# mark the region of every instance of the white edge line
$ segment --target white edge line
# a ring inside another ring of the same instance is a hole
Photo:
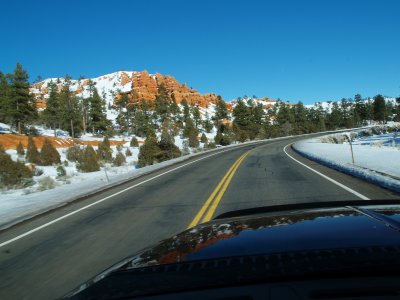
[[[238,148],[231,148],[208,155],[190,162],[184,164],[152,177],[120,191],[108,196],[94,202],[62,216],[42,225],[28,231],[15,237],[0,244],[0,248],[20,239],[49,226],[60,221],[77,213],[87,209],[111,198],[143,184],[153,180],[164,175],[199,161],[219,154],[237,149]]]
[[[300,164],[310,170],[324,178],[329,181],[340,187],[349,192],[362,199],[363,200],[370,200],[369,198],[339,182],[317,171],[303,163],[293,157],[289,154],[287,153],[286,148],[291,145],[291,143],[282,148],[286,155],[296,162]]]

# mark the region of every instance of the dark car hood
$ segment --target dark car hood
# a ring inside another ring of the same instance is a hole
[[[266,215],[216,220],[196,226],[170,238],[162,241],[154,247],[144,251],[126,261],[118,270],[162,264],[237,256],[289,252],[319,249],[326,249],[394,245],[400,245],[400,205],[390,205],[392,206],[356,207],[342,207],[331,209],[311,209],[302,211],[275,213],[271,213]]]

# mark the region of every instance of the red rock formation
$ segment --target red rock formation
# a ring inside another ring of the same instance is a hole
[[[120,72],[120,84],[115,90],[131,82],[131,91],[127,92],[127,93],[130,98],[132,103],[139,101],[143,98],[144,99],[151,102],[155,100],[160,85],[163,84],[167,90],[171,95],[173,94],[178,104],[185,98],[189,104],[205,107],[217,102],[217,95],[213,93],[205,94],[201,94],[197,91],[189,87],[185,84],[180,84],[173,76],[159,74],[151,75],[146,71],[130,73],[124,72]],[[44,96],[49,92],[47,88],[42,81],[41,83],[32,84],[33,91],[36,101],[36,106],[41,109],[46,108],[46,101]],[[80,84],[75,93],[78,94],[82,92],[83,88],[89,84],[89,79],[85,79]],[[103,76],[98,79],[112,80],[112,77]],[[228,103],[228,109],[232,109]],[[122,95],[117,95],[117,99]]]

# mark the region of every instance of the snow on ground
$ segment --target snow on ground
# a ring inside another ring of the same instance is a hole
[[[364,179],[394,190],[400,191],[400,146],[391,146],[394,138],[394,134],[383,134],[355,140],[353,144],[354,164],[352,162],[351,149],[348,141],[342,144],[322,143],[323,138],[315,138],[301,141],[294,144],[294,149],[305,156],[311,159],[354,176]]]

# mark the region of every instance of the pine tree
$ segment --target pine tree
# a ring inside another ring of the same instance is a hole
[[[130,142],[130,146],[133,147],[138,147],[139,145],[138,141],[136,137],[132,137],[131,141]]]
[[[54,131],[54,137],[56,137],[56,130],[57,126],[56,124],[60,122],[61,115],[60,108],[61,108],[59,95],[57,86],[52,80],[48,85],[49,93],[49,97],[47,101],[46,109],[43,112],[43,117],[46,122],[50,124]]]
[[[31,163],[38,164],[40,165],[41,163],[40,159],[40,155],[37,148],[35,143],[33,140],[32,136],[29,136],[28,139],[28,145],[26,153],[26,161]]]
[[[203,143],[208,143],[208,140],[205,134],[203,133],[202,133],[200,141]]]
[[[206,106],[206,114],[203,126],[207,133],[210,133],[213,127],[212,123],[211,123],[208,111],[208,109]]]
[[[67,149],[67,151],[66,156],[69,161],[74,162],[79,161],[81,156],[83,155],[83,151],[82,150],[78,145],[75,145]]]
[[[60,155],[56,149],[52,144],[49,139],[45,138],[44,143],[40,153],[40,158],[41,164],[45,166],[49,166],[55,164],[59,164],[60,162]]]
[[[141,167],[154,164],[156,161],[157,163],[156,157],[159,153],[161,151],[159,147],[158,146],[157,140],[155,137],[151,136],[147,138],[146,139],[144,143],[140,148],[138,158],[138,166]]]
[[[297,134],[309,133],[309,127],[306,110],[302,102],[300,101],[295,105],[294,106],[294,122],[295,126],[294,133]]]
[[[192,113],[194,122],[196,129],[198,129],[201,122],[201,116],[198,105],[192,107]]]
[[[23,146],[21,142],[22,141],[20,141],[17,146],[16,150],[18,155],[23,156],[25,155],[25,151]]]
[[[177,121],[177,118],[181,112],[179,106],[177,104],[176,99],[174,93],[172,93],[171,96],[171,100],[170,111],[172,116],[174,117],[175,121]]]
[[[184,97],[184,99],[182,99],[181,104],[183,107],[183,121],[186,122],[189,118],[190,120],[190,109],[187,101]]]
[[[60,113],[61,117],[60,117],[62,124],[62,129],[68,130],[72,138],[78,137],[82,130],[81,115],[81,111],[79,105],[78,98],[72,93],[70,89],[71,83],[71,77],[66,76],[65,81],[62,87],[61,91],[59,95],[60,107]]]
[[[155,112],[161,117],[161,121],[163,121],[168,117],[170,109],[169,108],[171,101],[171,99],[167,90],[163,84],[161,84],[158,89],[158,93],[155,100]]]
[[[239,128],[243,130],[247,130],[249,126],[250,122],[250,110],[244,102],[243,100],[239,99],[236,104],[235,108],[233,110],[234,123],[238,125]]]
[[[373,108],[374,119],[375,121],[384,122],[386,121],[386,113],[385,100],[383,96],[382,95],[378,95],[374,97]]]
[[[216,111],[215,115],[215,119],[219,122],[220,121],[223,119],[228,119],[228,112],[225,101],[220,97],[222,96],[217,96]]]
[[[160,141],[158,142],[158,146],[160,150],[159,154],[156,155],[156,158],[159,162],[171,159],[177,157],[181,156],[181,152],[177,146],[175,145],[173,135],[171,134],[172,130],[170,127],[170,121],[169,119],[165,119],[162,125],[162,131]]]
[[[107,128],[109,124],[109,122],[107,119],[105,111],[105,103],[104,101],[99,94],[96,88],[94,87],[93,86],[93,91],[91,96],[89,98],[89,125],[92,129],[92,133],[94,134],[98,131],[104,132]]]
[[[99,143],[98,150],[98,155],[99,159],[104,161],[111,162],[112,160],[112,151],[110,145],[110,143],[108,137],[105,137],[101,143]]]
[[[126,159],[123,153],[119,152],[118,152],[116,156],[113,160],[113,164],[116,166],[120,166],[124,164],[126,161]]]
[[[125,153],[126,157],[128,157],[132,156],[132,153],[130,149],[128,148],[127,148]]]
[[[397,102],[395,116],[394,121],[399,122],[400,122],[400,97],[396,98],[396,104]]]
[[[12,103],[11,99],[12,93],[12,91],[10,83],[12,75],[9,74],[5,75],[1,72],[0,73],[0,122],[6,123],[10,123],[13,121],[11,111]]]
[[[13,120],[19,133],[21,134],[25,123],[33,119],[37,116],[32,96],[30,95],[29,88],[28,76],[27,72],[23,69],[21,64],[18,63],[14,72],[12,76],[11,83],[12,94],[11,101],[10,113]]]
[[[82,171],[83,172],[91,172],[98,171],[100,170],[100,166],[98,162],[98,158],[97,154],[93,148],[93,147],[89,145],[85,149],[79,159],[77,166],[78,170]]]
[[[0,152],[0,188],[18,188],[27,186],[32,183],[33,172],[29,169],[21,162],[14,162],[11,158],[11,156],[4,152]]]

